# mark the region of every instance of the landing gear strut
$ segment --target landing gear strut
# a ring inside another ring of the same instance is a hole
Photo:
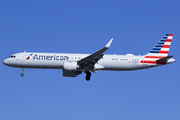
[[[91,76],[91,72],[87,71],[86,74],[86,80],[89,81]]]
[[[22,68],[22,73],[20,74],[22,78],[24,75],[24,68]]]

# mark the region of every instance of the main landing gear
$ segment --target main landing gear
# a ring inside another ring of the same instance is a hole
[[[22,68],[22,73],[20,74],[22,78],[24,75],[24,68]]]
[[[89,81],[91,76],[91,72],[87,71],[86,74],[86,80]]]

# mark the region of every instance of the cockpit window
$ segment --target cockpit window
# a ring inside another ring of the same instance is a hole
[[[9,57],[11,58],[15,58],[15,56],[13,55],[11,56]]]

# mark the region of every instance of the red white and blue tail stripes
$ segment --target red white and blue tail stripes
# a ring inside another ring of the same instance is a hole
[[[156,53],[161,56],[167,56],[169,51],[173,36],[173,34],[167,34],[162,38],[161,39],[156,45],[157,46],[153,46],[155,47],[150,51],[150,53],[154,53],[152,54]]]
[[[156,64],[165,64],[165,62],[157,62],[157,60],[158,60],[167,56],[168,56],[169,51],[173,36],[173,34],[165,34],[161,39],[153,48],[146,56],[145,54],[144,60],[143,60],[139,63],[143,63]]]

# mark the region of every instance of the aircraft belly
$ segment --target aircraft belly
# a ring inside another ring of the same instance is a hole
[[[26,68],[38,68],[53,69],[62,69],[63,67],[63,62],[57,61],[43,61],[45,60],[39,61],[35,61],[31,60],[29,61],[17,61],[12,65],[13,67]]]
[[[32,68],[41,68],[54,69],[62,69],[63,65],[63,62],[55,61],[31,61],[29,67]]]
[[[110,70],[125,71],[136,70],[146,68],[147,66],[142,65],[138,63],[137,64],[126,62],[112,62],[108,63],[102,65],[105,67],[103,70]]]

